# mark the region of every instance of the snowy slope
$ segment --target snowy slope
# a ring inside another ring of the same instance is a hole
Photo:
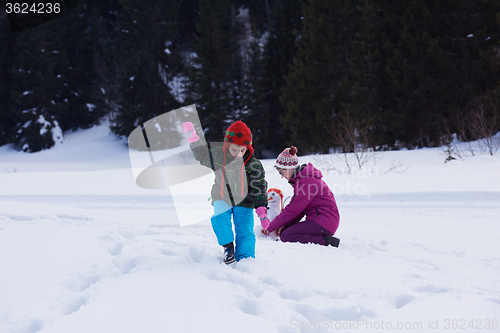
[[[207,221],[180,228],[168,190],[144,190],[136,187],[125,143],[112,137],[106,123],[98,127],[67,134],[64,143],[50,150],[32,154],[16,152],[9,146],[0,147],[0,332],[321,332],[387,331],[454,332],[499,331],[500,295],[500,157],[484,155],[443,164],[445,157],[440,149],[424,149],[384,153],[376,163],[370,162],[349,174],[338,172],[346,168],[341,159],[331,155],[301,157],[301,163],[311,161],[316,165],[326,162],[322,167],[325,179],[334,191],[341,215],[341,222],[337,235],[342,240],[339,248],[276,242],[257,234],[257,259],[243,260],[231,266],[220,264],[221,250]],[[289,197],[291,189],[272,168],[274,160],[263,160],[270,186],[279,186]],[[402,164],[395,170],[387,172],[395,162]],[[201,195],[193,189],[192,197]],[[194,206],[207,203],[190,202]]]

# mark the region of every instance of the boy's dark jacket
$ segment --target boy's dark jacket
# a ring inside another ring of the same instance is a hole
[[[252,155],[245,166],[246,181],[248,194],[242,198],[241,193],[241,163],[230,163],[235,160],[227,150],[225,160],[226,167],[224,168],[225,176],[225,183],[230,185],[231,190],[228,192],[227,186],[221,186],[224,160],[224,152],[222,149],[222,143],[209,143],[209,146],[208,146],[199,141],[190,144],[190,147],[193,152],[195,158],[202,165],[209,167],[215,171],[215,181],[211,191],[212,205],[214,201],[223,200],[231,206],[233,206],[233,202],[238,206],[249,208],[267,207],[267,182],[265,179],[265,172],[260,161]],[[245,161],[250,153],[248,150],[241,160]],[[223,190],[223,195],[221,195],[221,187]]]

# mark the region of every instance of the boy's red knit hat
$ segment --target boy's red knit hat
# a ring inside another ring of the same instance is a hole
[[[241,179],[243,184],[244,171],[246,164],[253,154],[254,150],[252,146],[252,134],[250,130],[246,124],[240,120],[232,124],[227,128],[226,133],[224,139],[224,143],[222,148],[224,153],[223,171],[222,178],[220,194],[223,196],[224,179],[226,159],[226,155],[227,147],[231,144],[236,144],[242,146],[246,146],[250,153],[244,163],[241,169]],[[244,188],[242,183],[241,190],[241,195],[245,194],[244,193]]]
[[[225,151],[230,144],[236,144],[242,146],[246,146],[250,153],[249,157],[245,161],[245,165],[249,158],[253,154],[254,150],[252,146],[252,134],[250,130],[246,124],[240,120],[239,120],[229,126],[225,133],[223,149],[225,153]]]

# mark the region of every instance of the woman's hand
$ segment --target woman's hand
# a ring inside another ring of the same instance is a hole
[[[278,229],[274,230],[274,233],[276,237],[279,237],[284,228],[284,227],[285,226],[281,227]]]

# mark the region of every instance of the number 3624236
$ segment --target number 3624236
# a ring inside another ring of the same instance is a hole
[[[47,14],[56,13],[56,14],[61,12],[61,6],[59,2],[54,4],[50,3],[35,3],[31,4],[25,3],[5,3],[6,7],[6,13],[9,14],[13,13],[16,14]]]

